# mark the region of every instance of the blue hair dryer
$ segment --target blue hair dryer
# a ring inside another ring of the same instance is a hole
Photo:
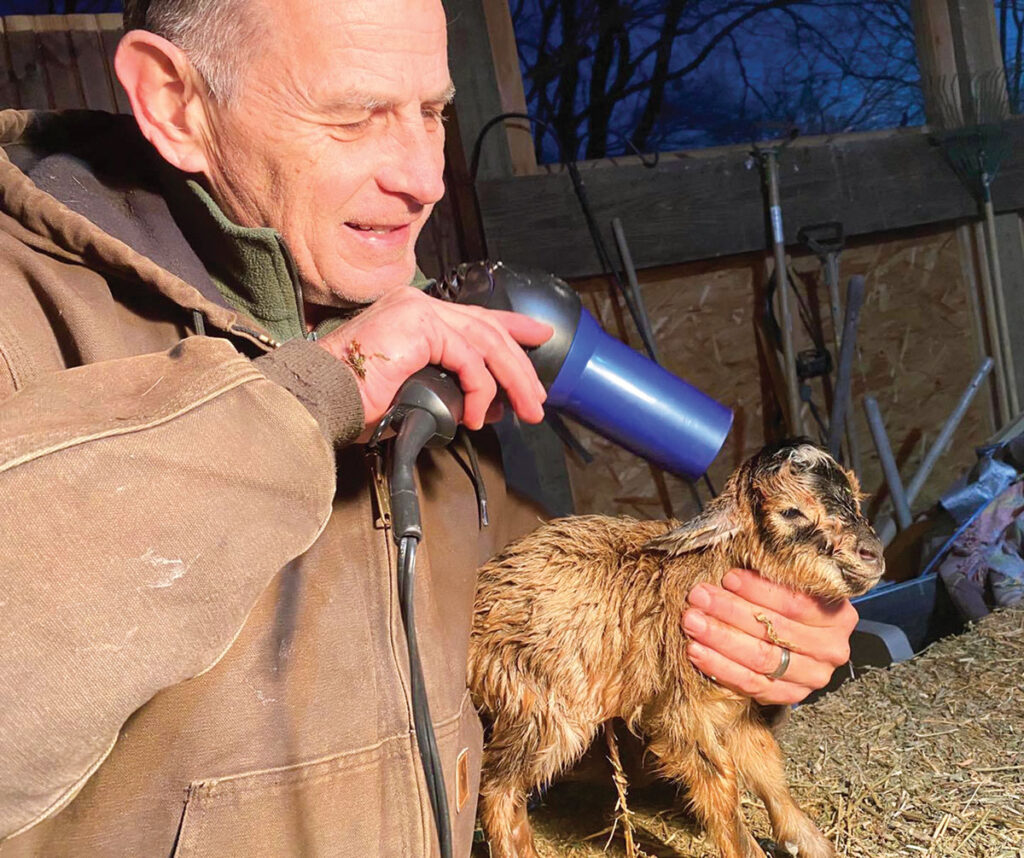
[[[547,404],[564,412],[596,432],[674,474],[696,480],[707,470],[724,443],[733,422],[732,411],[605,332],[567,283],[550,274],[514,270],[500,262],[462,263],[434,291],[435,296],[460,303],[518,312],[551,325],[555,332],[548,342],[527,352],[548,394]]]

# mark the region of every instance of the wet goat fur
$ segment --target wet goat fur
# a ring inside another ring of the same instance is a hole
[[[720,686],[698,672],[687,659],[681,620],[689,590],[699,582],[717,583],[733,567],[757,569],[767,580],[834,601],[866,592],[882,574],[881,545],[860,512],[857,479],[811,443],[792,442],[764,449],[742,465],[701,515],[689,522],[639,521],[625,517],[579,516],[552,521],[510,546],[480,571],[470,649],[469,682],[475,701],[491,727],[483,758],[481,813],[494,858],[534,858],[536,853],[526,811],[526,797],[534,787],[547,784],[579,758],[604,722],[618,717],[643,738],[662,776],[686,785],[694,809],[725,858],[755,858],[763,854],[744,824],[739,801],[744,785],[758,794],[767,807],[776,840],[804,858],[835,856],[833,848],[790,797],[780,752],[768,725],[774,712]]]

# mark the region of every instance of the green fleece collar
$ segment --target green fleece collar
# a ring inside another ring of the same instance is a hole
[[[291,259],[278,233],[272,228],[244,228],[229,220],[205,189],[197,181],[189,179],[186,183],[187,191],[176,200],[188,225],[188,239],[220,292],[230,304],[259,324],[277,341],[282,342],[305,335]]]
[[[282,342],[306,336],[304,317],[300,303],[301,292],[294,262],[282,237],[275,229],[242,227],[229,220],[209,193],[196,180],[188,179],[185,193],[177,194],[175,202],[188,226],[188,239],[220,292],[229,303],[258,323],[277,341]],[[315,329],[317,336],[325,335],[338,326],[349,314],[340,311],[339,316],[323,320]],[[410,285],[423,290],[434,283],[417,268]]]

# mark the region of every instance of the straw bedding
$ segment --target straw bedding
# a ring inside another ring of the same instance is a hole
[[[942,640],[910,661],[885,670],[873,670],[812,705],[798,708],[779,734],[794,796],[843,855],[858,858],[976,856],[980,858],[1024,858],[1024,607],[996,612],[961,635]],[[609,769],[608,788],[569,783],[554,786],[532,816],[542,857],[625,855],[621,815],[613,820],[616,796]],[[701,858],[718,854],[685,811],[685,796],[677,797],[674,787],[659,785],[629,793],[630,818],[639,850],[648,855],[669,858]],[[769,835],[766,815],[754,799],[743,804],[757,836]]]

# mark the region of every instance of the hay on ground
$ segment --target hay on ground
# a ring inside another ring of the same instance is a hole
[[[961,635],[942,640],[912,660],[889,669],[874,670],[814,704],[797,709],[780,734],[793,795],[844,857],[855,858],[961,858],[1024,858],[1024,607],[997,612]],[[618,829],[611,826],[616,797],[610,778],[607,790],[571,782],[553,787],[541,807],[532,812],[542,857],[582,858],[625,854]],[[718,853],[684,810],[685,800],[668,785],[630,792],[631,818],[640,849],[658,858],[710,858]],[[743,805],[756,837],[770,834],[766,815],[758,802],[748,798]]]

